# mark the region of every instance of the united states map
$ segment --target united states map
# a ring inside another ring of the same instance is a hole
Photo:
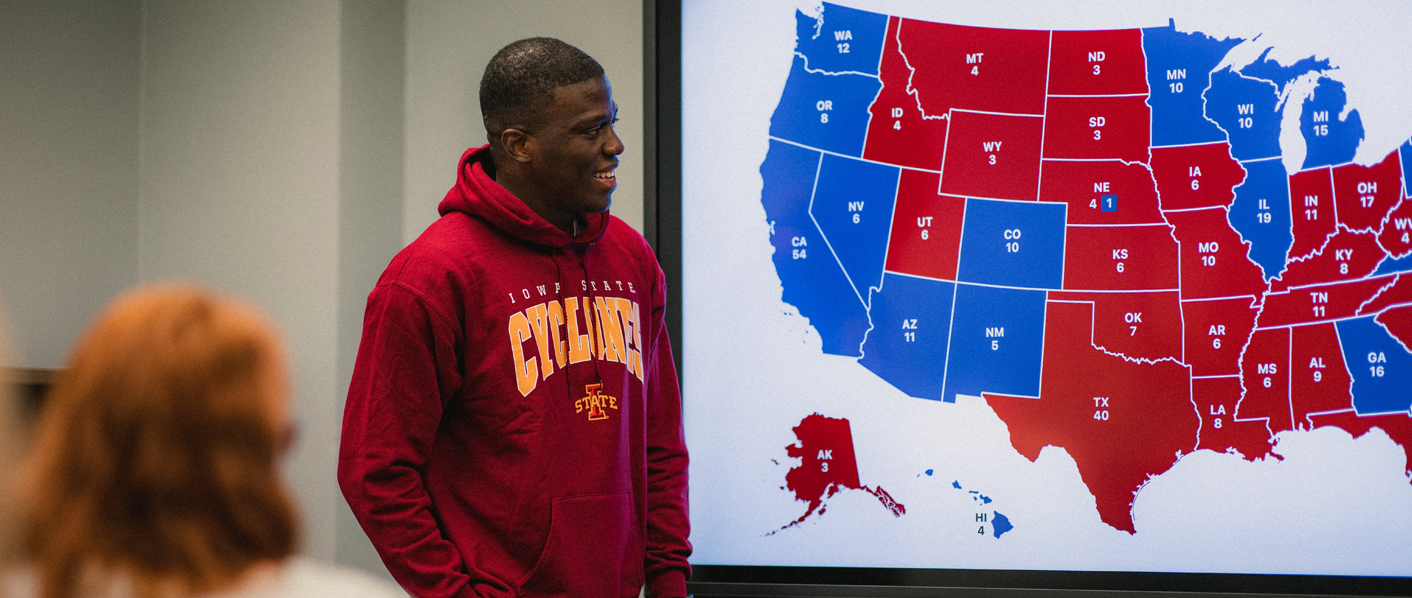
[[[913,20],[824,3],[821,14],[798,13],[794,63],[770,124],[761,195],[784,297],[817,330],[825,353],[847,356],[912,398],[953,402],[957,395],[982,396],[1008,428],[1013,448],[1032,462],[1047,445],[1071,454],[1105,524],[1135,534],[1131,506],[1144,485],[1189,453],[1206,450],[1269,459],[1275,434],[1335,425],[1356,437],[1379,428],[1407,451],[1412,448],[1412,202],[1405,191],[1412,145],[1405,144],[1371,167],[1353,162],[1364,128],[1327,58],[1281,64],[1264,56],[1245,66],[1222,65],[1227,53],[1244,40],[1216,38],[1176,27],[1090,31],[995,29]]]

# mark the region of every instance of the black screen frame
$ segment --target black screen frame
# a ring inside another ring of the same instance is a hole
[[[687,587],[696,596],[882,597],[953,596],[961,597],[1040,596],[1047,598],[1092,598],[1096,596],[1132,598],[1195,594],[1214,598],[1230,596],[1412,596],[1412,578],[1398,577],[1139,572],[811,567],[756,566],[693,564],[693,575]],[[682,335],[682,43],[682,4],[688,0],[643,0],[644,55],[644,235],[655,250],[668,284],[667,323],[679,378],[692,374],[683,368]]]

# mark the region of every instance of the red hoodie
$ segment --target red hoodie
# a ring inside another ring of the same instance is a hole
[[[545,221],[492,179],[489,151],[483,146],[462,155],[457,182],[439,206],[441,218],[393,259],[369,297],[361,341],[344,416],[337,477],[345,497],[392,575],[417,597],[573,596],[580,598],[634,597],[645,582],[650,597],[684,597],[688,574],[687,463],[676,374],[664,322],[664,277],[650,248],[640,235],[609,214],[586,214],[587,229],[572,237]]]

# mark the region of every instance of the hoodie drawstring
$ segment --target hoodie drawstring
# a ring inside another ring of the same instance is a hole
[[[551,259],[555,266],[558,284],[556,284],[556,294],[558,302],[562,306],[564,305],[563,294],[563,286],[564,282],[561,268],[555,252],[551,251],[550,255]],[[571,400],[573,400],[572,384],[570,380],[570,369],[565,362],[563,369],[566,386],[566,396]],[[572,338],[567,342],[575,342]],[[564,359],[567,361],[567,354]]]
[[[600,387],[604,382],[599,362],[599,354],[604,341],[602,324],[595,310],[593,319],[593,335],[597,342],[597,347],[590,347],[590,354]],[[580,262],[581,270],[587,283],[586,291],[591,311],[596,309],[596,299],[593,293],[594,283],[591,279],[586,267],[588,249],[592,246],[592,242],[583,247],[583,253]]]
[[[587,246],[584,246],[583,257],[580,261],[581,271],[583,272],[588,301],[584,308],[585,322],[590,327],[590,344],[589,351],[597,377],[597,382],[601,385],[604,381],[599,364],[598,349],[594,346],[595,342],[601,342],[601,328],[595,315],[591,315],[596,308],[596,302],[592,291],[593,285],[586,268]],[[556,294],[560,305],[564,305],[563,289],[564,283],[562,269],[555,253],[551,253],[550,257],[555,266],[558,283],[556,287]],[[570,368],[564,367],[564,376],[568,398],[573,400],[575,396],[570,378]],[[568,342],[576,342],[575,339]]]

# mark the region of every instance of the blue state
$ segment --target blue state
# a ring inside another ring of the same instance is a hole
[[[1244,40],[1238,39],[1218,40],[1198,32],[1184,33],[1176,31],[1174,22],[1170,21],[1167,27],[1143,28],[1142,42],[1147,61],[1147,76],[1150,94],[1147,103],[1152,109],[1152,145],[1157,146],[1192,144],[1225,141],[1225,135],[1215,124],[1204,116],[1202,95],[1210,83],[1209,74],[1231,49]]]
[[[1346,104],[1346,93],[1343,83],[1322,76],[1313,92],[1304,102],[1300,119],[1300,129],[1306,143],[1307,151],[1306,158],[1301,170],[1324,166],[1345,164],[1351,162],[1358,146],[1365,136],[1358,110],[1351,110],[1344,118],[1340,116]]]
[[[1023,396],[1038,396],[1042,361],[1046,295],[1044,291],[1017,290],[964,284],[957,284],[943,395],[943,401],[954,402],[957,394],[978,396],[983,392]]]
[[[1288,83],[1301,76],[1310,72],[1327,70],[1331,68],[1329,59],[1318,60],[1312,56],[1299,60],[1288,66],[1281,65],[1276,61],[1267,57],[1274,48],[1267,48],[1254,62],[1240,69],[1240,73],[1245,76],[1266,80],[1274,84],[1282,91]]]
[[[762,199],[774,249],[773,261],[783,289],[782,300],[798,309],[820,335],[824,353],[856,357],[869,325],[866,307],[859,298],[808,212],[812,193],[822,156],[819,152],[773,140],[760,170],[763,180]]]
[[[877,76],[888,18],[885,14],[868,12],[826,2],[822,5],[823,12],[818,18],[796,11],[797,39],[796,51],[806,58],[810,70],[820,70],[832,73],[853,72]]]
[[[1380,262],[1371,276],[1376,276],[1394,273],[1412,271],[1412,254],[1398,259],[1393,259],[1385,256],[1383,260]]]
[[[941,400],[946,351],[951,327],[951,311],[956,285],[951,282],[924,279],[889,273],[884,276],[881,289],[872,294],[870,315],[873,326],[862,346],[863,356],[859,363],[910,397],[934,400]]]
[[[1412,356],[1388,331],[1375,321],[1374,316],[1337,321],[1337,329],[1346,364],[1353,377],[1352,387],[1353,405],[1359,415],[1368,415],[1390,413],[1407,413],[1412,407]]]
[[[1012,530],[1014,526],[1012,525],[1007,517],[997,511],[992,513],[992,525],[995,538],[999,538],[1005,533]]]
[[[877,77],[852,74],[833,75],[806,72],[804,57],[796,56],[779,103],[771,119],[770,135],[812,147],[850,156],[861,157],[870,116],[868,109],[882,86]]]
[[[823,159],[810,211],[853,284],[860,300],[866,302],[869,289],[878,286],[881,282],[897,189],[901,168],[826,154]]]
[[[1247,174],[1243,183],[1235,188],[1235,199],[1228,214],[1228,221],[1243,239],[1251,243],[1247,256],[1262,269],[1266,281],[1281,275],[1286,267],[1286,256],[1293,243],[1292,225],[1289,196],[1288,175],[1280,158],[1241,163]]]
[[[958,281],[1029,288],[1060,289],[1062,284],[1064,259],[1066,204],[975,199],[967,199],[958,266]]]
[[[1276,109],[1278,98],[1276,86],[1271,82],[1245,77],[1227,68],[1214,73],[1211,77],[1211,86],[1206,92],[1205,115],[1226,131],[1231,147],[1232,154],[1238,161],[1275,157],[1281,154],[1279,142],[1281,115]]]

